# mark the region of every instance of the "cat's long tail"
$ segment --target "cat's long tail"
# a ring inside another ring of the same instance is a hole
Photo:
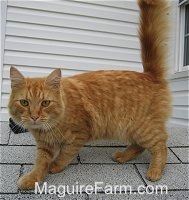
[[[143,64],[144,72],[148,72],[150,73],[158,79],[160,79],[160,80],[165,78],[167,66],[166,61],[167,56],[166,51],[166,47],[165,43],[167,36],[168,18],[167,14],[168,10],[167,0],[138,0],[138,4],[140,8],[140,27],[139,32],[140,40],[142,51],[142,60]]]

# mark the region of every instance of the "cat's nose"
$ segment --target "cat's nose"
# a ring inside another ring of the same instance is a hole
[[[35,121],[40,117],[37,115],[32,115],[31,118]]]

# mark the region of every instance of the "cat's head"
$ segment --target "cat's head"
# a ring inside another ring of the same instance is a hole
[[[26,128],[33,129],[40,129],[44,130],[49,128],[56,124],[56,121],[59,116],[63,114],[63,108],[64,106],[62,100],[62,95],[60,91],[61,83],[60,85],[61,79],[61,70],[57,69],[50,73],[48,77],[44,78],[26,78],[22,75],[20,71],[14,67],[10,68],[11,89],[11,93],[9,101],[9,112],[15,121],[21,125]]]

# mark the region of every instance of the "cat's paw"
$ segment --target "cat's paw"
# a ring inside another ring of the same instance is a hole
[[[49,172],[52,173],[58,173],[63,171],[64,169],[64,167],[63,166],[58,164],[54,162],[50,165]]]
[[[35,188],[35,182],[38,182],[37,177],[30,173],[29,173],[25,175],[24,175],[21,177],[20,178],[18,181],[18,185],[19,189],[24,190],[30,190]]]
[[[112,160],[115,162],[121,163],[125,163],[126,161],[125,160],[124,153],[120,151],[116,152],[112,155]]]
[[[150,181],[155,182],[153,181],[158,181],[161,177],[162,175],[162,171],[160,169],[152,168],[154,169],[149,169],[147,172],[146,178]]]

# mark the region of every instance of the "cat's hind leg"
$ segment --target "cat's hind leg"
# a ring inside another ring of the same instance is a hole
[[[151,160],[149,168],[146,176],[148,180],[152,181],[156,181],[160,179],[162,175],[163,171],[164,168],[166,163],[167,157],[167,150],[166,143],[162,142],[161,143],[157,143],[156,145],[149,148],[149,150],[151,154]]]
[[[136,144],[131,144],[130,146],[125,149],[127,150],[115,152],[112,156],[113,161],[121,163],[124,163],[128,161],[132,160],[138,156],[138,155],[144,151],[144,150],[145,149],[140,146]]]
[[[151,127],[147,127],[145,132],[144,130],[141,135],[141,133],[140,132],[140,137],[136,135],[138,139],[137,143],[141,146],[149,151],[151,155],[150,164],[146,176],[148,180],[152,181],[156,181],[160,179],[162,175],[166,163],[167,157],[167,148],[166,144],[167,138],[167,133],[165,129],[157,126],[156,125],[154,126],[151,125]],[[153,130],[152,128],[153,126]]]

